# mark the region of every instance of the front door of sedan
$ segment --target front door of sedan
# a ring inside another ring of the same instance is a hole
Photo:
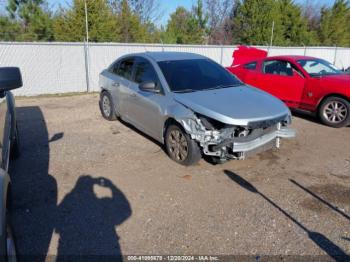
[[[144,132],[158,140],[161,140],[160,134],[162,129],[162,110],[161,105],[166,98],[164,96],[162,87],[156,72],[152,64],[144,58],[139,57],[136,61],[136,66],[134,76],[134,80],[130,87],[131,91],[131,94],[128,100],[128,114],[132,123]],[[154,82],[157,88],[157,92],[147,91],[140,90],[139,85],[143,83],[147,83],[150,82]]]
[[[258,81],[257,86],[263,90],[275,96],[285,102],[287,106],[295,108],[299,106],[302,100],[303,95],[306,81],[301,72],[294,66],[290,62],[283,60],[265,60],[262,64],[261,70],[258,74]]]

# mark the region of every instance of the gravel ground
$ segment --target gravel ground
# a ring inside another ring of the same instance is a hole
[[[158,144],[119,121],[109,122],[101,117],[98,107],[98,94],[67,97],[32,98],[16,100],[22,151],[22,156],[11,164],[10,172],[13,182],[13,224],[18,246],[18,253],[22,255],[44,255],[36,261],[44,260],[46,255],[92,255],[97,254],[110,255],[121,254],[125,255],[146,254],[160,255],[171,254],[252,255],[256,256],[271,255],[344,255],[350,251],[350,128],[334,129],[326,127],[306,117],[294,116],[293,127],[299,132],[296,139],[283,141],[281,149],[268,151],[244,161],[231,161],[221,165],[212,165],[203,160],[196,166],[185,168],[170,160]]]

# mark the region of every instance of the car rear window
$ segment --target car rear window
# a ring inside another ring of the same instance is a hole
[[[255,70],[257,66],[257,62],[252,62],[250,63],[246,64],[245,63],[244,68],[250,70]]]

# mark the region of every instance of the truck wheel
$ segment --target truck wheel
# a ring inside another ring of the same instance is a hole
[[[200,149],[198,145],[195,141],[191,139],[189,135],[184,131],[182,127],[176,124],[171,124],[167,129],[165,135],[165,143],[166,151],[170,158],[181,165],[188,166],[196,164],[201,158],[201,153]]]
[[[17,260],[17,256],[16,249],[15,240],[11,226],[7,221],[6,228],[6,254],[7,260],[5,261],[12,262],[16,262]]]
[[[116,113],[115,113],[113,101],[111,96],[107,91],[103,91],[100,96],[100,100],[99,102],[100,108],[102,115],[106,120],[113,121],[117,119]]]
[[[7,262],[17,262],[16,241],[15,237],[13,233],[11,221],[11,215],[10,210],[12,206],[12,200],[11,189],[12,188],[8,187],[8,193],[6,203],[6,208],[5,213],[6,211],[5,222],[5,227],[6,225],[5,232],[5,237],[3,240],[7,242],[2,245],[6,248],[5,249],[4,255],[5,257]]]
[[[342,98],[333,96],[326,99],[321,103],[319,110],[319,117],[322,122],[323,123],[328,126],[336,128],[340,128],[346,126],[350,123],[350,105],[348,101]]]
[[[15,130],[15,137],[11,142],[10,155],[10,159],[17,159],[20,155],[20,145],[19,134],[17,125],[16,123]]]

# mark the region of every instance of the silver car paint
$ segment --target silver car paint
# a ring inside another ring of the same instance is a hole
[[[289,115],[289,109],[279,100],[264,92],[257,89],[241,85],[243,86],[237,87],[227,88],[205,91],[201,91],[190,93],[174,94],[174,99],[182,104],[187,106],[197,112],[227,124],[239,126],[248,126],[250,122],[254,122]]]
[[[130,123],[140,130],[164,144],[164,134],[165,122],[169,119],[173,119],[180,123],[191,136],[195,140],[201,145],[204,153],[208,155],[221,156],[222,152],[209,152],[208,146],[218,144],[231,136],[235,127],[247,127],[252,123],[271,121],[278,119],[279,122],[284,121],[289,124],[291,117],[290,111],[281,101],[266,93],[257,89],[243,85],[236,87],[186,93],[172,93],[157,63],[161,61],[169,61],[183,59],[209,59],[202,56],[188,53],[166,52],[154,52],[129,55],[120,58],[115,62],[131,57],[141,57],[147,60],[153,65],[163,89],[161,94],[141,91],[135,83],[105,70],[100,75],[99,83],[102,90],[107,90],[112,96],[117,114],[125,121]],[[195,114],[197,113],[232,126],[224,130],[207,130]],[[255,147],[260,147],[263,141],[267,142],[261,137],[255,141],[251,141],[245,150],[241,143],[242,152],[250,150]],[[295,133],[283,126],[285,137],[293,137]],[[275,139],[279,141],[280,134],[276,131],[270,140]]]

